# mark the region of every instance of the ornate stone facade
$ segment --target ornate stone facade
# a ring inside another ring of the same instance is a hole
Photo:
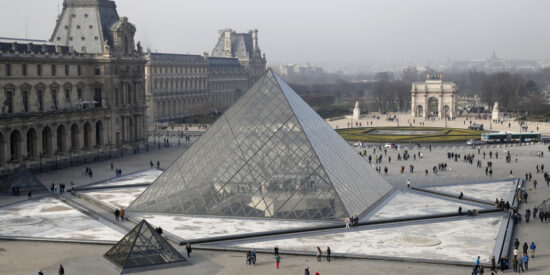
[[[148,122],[176,121],[185,117],[202,114],[222,112],[231,106],[266,70],[266,60],[259,49],[258,42],[257,29],[246,33],[237,33],[228,29],[219,32],[219,40],[212,53],[211,57],[206,53],[202,55],[193,55],[158,53],[152,53],[148,52],[146,70],[146,91],[148,106]],[[222,53],[220,47],[227,50]]]
[[[148,109],[148,118],[149,122],[158,121],[173,121],[183,117],[199,114],[207,112],[209,103],[208,82],[208,63],[205,57],[198,55],[192,55],[153,53],[147,52],[146,79],[146,93]]]
[[[456,83],[452,82],[444,82],[442,79],[442,75],[427,75],[427,80],[424,82],[414,82],[412,85],[411,94],[412,98],[411,103],[411,115],[414,117],[422,117],[427,118],[431,117],[446,118],[452,119],[455,115],[456,109]]]
[[[146,114],[144,76],[145,59],[138,44],[137,49],[134,40],[135,27],[125,17],[119,18],[113,2],[104,0],[65,0],[63,11],[50,42],[41,45],[30,43],[0,43],[0,103],[2,107],[0,118],[0,173],[7,172],[21,165],[29,167],[87,157],[94,157],[124,150],[136,150],[144,147],[146,140]],[[61,39],[81,30],[84,21],[90,22],[84,39]],[[91,40],[90,45],[81,43]]]

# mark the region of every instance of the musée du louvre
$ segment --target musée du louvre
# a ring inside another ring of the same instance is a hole
[[[224,112],[265,70],[266,60],[258,45],[257,29],[242,34],[228,29],[219,32],[218,42],[212,52],[212,56],[158,53],[143,48],[135,39],[136,27],[126,17],[119,17],[114,0],[65,0],[52,35],[49,40],[0,38],[0,174],[9,174],[22,165],[32,170],[55,166],[59,168],[106,158],[126,152],[140,152],[147,149],[147,124],[159,121],[177,121],[190,116],[214,112]]]
[[[278,76],[269,70],[223,115],[139,197],[129,207],[129,211],[180,214],[305,219],[341,220],[347,216],[361,214],[394,188],[377,173],[312,109]]]

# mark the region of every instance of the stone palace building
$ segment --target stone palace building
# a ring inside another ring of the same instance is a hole
[[[146,143],[146,108],[144,68],[147,61],[139,44],[134,42],[135,26],[125,17],[119,17],[114,1],[105,0],[66,0],[50,41],[7,39],[0,39],[0,174],[9,172],[22,164],[30,168],[45,165],[67,165],[71,162],[84,160],[109,155],[114,152],[142,150]]]
[[[219,30],[218,41],[210,57],[207,53],[200,55],[157,53],[146,52],[147,63],[145,71],[146,79],[146,92],[149,122],[177,121],[182,118],[201,114],[222,112],[234,103],[266,70],[266,59],[258,45],[258,30],[252,30],[247,33],[237,33],[231,29]]]

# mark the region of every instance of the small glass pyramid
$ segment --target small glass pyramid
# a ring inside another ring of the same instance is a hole
[[[107,252],[104,256],[123,270],[122,274],[131,269],[142,269],[149,266],[155,266],[174,263],[187,263],[186,259],[161,236],[160,236],[148,222],[142,220],[124,237]]]

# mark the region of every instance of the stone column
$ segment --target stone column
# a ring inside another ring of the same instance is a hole
[[[77,124],[77,125],[79,129],[78,134],[79,132],[78,139],[79,137],[79,142],[77,150],[77,152],[81,152],[83,147],[84,147],[84,127],[78,123]]]
[[[37,139],[37,144],[36,142],[37,150],[36,149],[37,154],[36,156],[39,160],[41,152],[42,153],[44,154],[47,152],[44,152],[43,147],[43,135],[42,137],[43,128],[39,129],[41,130],[36,129]]]
[[[9,154],[7,154],[8,150],[7,141],[8,141],[4,135],[3,143],[1,140],[0,143],[0,167],[4,167],[7,160],[8,160],[9,156]]]
[[[442,119],[441,118],[443,117],[442,111],[443,101],[442,103],[443,97],[443,96],[441,93],[438,98],[438,118]]]
[[[27,146],[27,133],[28,129],[24,130],[26,131],[20,131],[21,137],[21,159],[23,159],[28,155]]]
[[[95,149],[96,143],[96,130],[95,123],[91,124],[91,139],[90,137],[91,146],[90,150],[91,150]]]
[[[57,138],[57,128],[50,127],[52,132],[51,137],[51,146],[52,146],[51,150],[51,154],[53,154],[49,157],[55,157],[55,153],[58,151],[60,151],[60,148],[58,148]]]
[[[411,99],[411,113],[412,117],[416,117],[417,116],[416,111],[416,97],[414,93],[415,92],[410,93],[412,94]]]
[[[427,118],[428,114],[428,96],[426,93],[424,96],[423,109],[423,113],[422,117],[425,118]]]

